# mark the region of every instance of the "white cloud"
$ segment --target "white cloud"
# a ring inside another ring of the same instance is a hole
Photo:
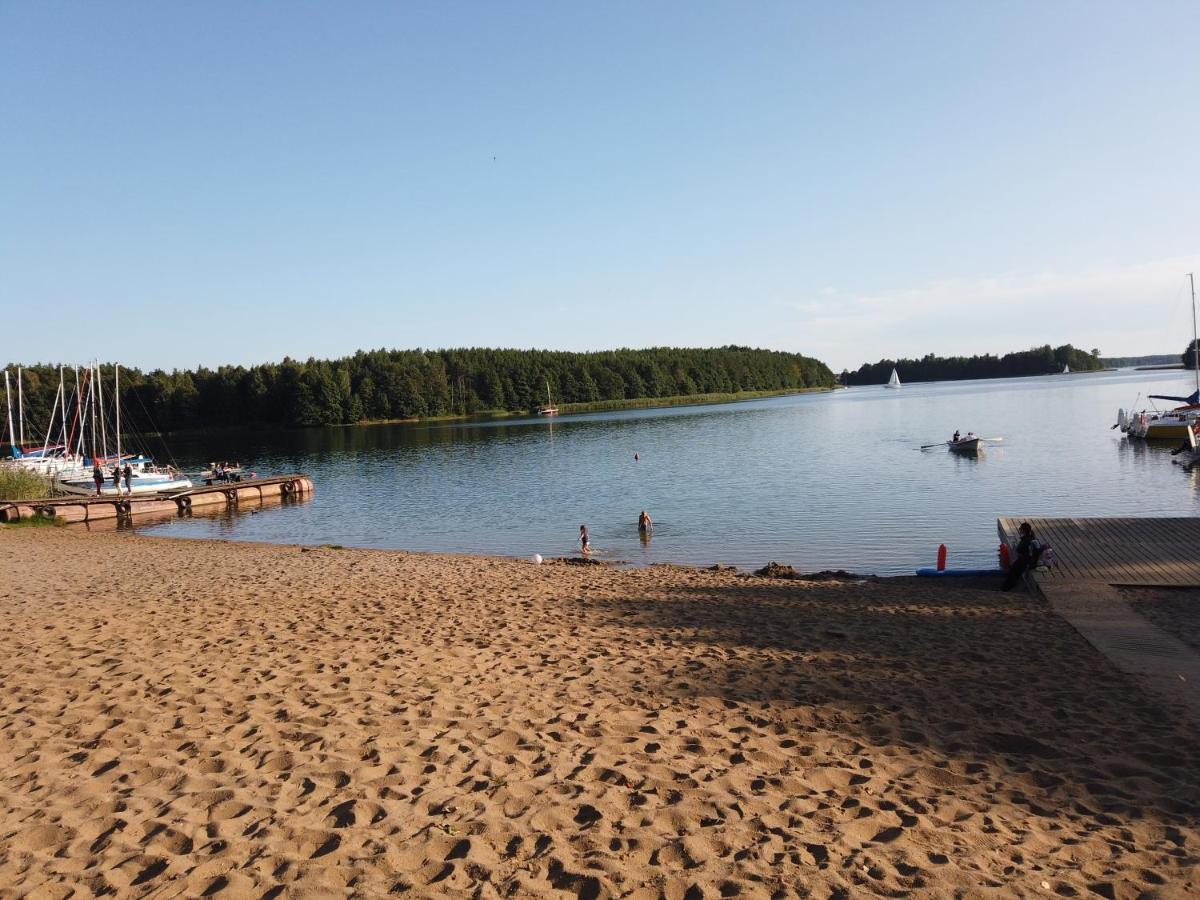
[[[930,352],[940,355],[1000,354],[1037,345],[1071,343],[1086,350],[1097,347],[1107,356],[1179,352],[1190,339],[1192,326],[1186,272],[1200,270],[1200,257],[1180,257],[1136,264],[1118,265],[1068,273],[1011,273],[970,280],[948,280],[869,293],[829,288],[783,303],[795,313],[791,331],[800,350],[823,359],[837,371],[887,357],[918,357]]]

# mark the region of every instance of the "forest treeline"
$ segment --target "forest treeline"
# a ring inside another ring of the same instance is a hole
[[[365,421],[469,414],[487,410],[532,411],[546,402],[547,384],[554,404],[598,402],[706,394],[832,387],[835,380],[832,371],[817,359],[790,353],[731,346],[712,349],[659,348],[581,353],[516,349],[374,350],[335,360],[284,361],[248,367],[144,372],[121,368],[122,424],[127,431],[167,431],[237,426],[321,426]],[[27,421],[43,426],[49,419],[59,381],[57,365],[35,365],[22,370]],[[104,364],[105,390],[111,390],[113,366]],[[72,389],[74,375],[67,369],[67,388]]]
[[[1087,352],[1068,344],[1056,348],[1046,345],[1001,356],[988,355],[941,357],[929,354],[920,359],[884,359],[872,364],[864,364],[855,372],[844,371],[840,377],[841,383],[849,385],[883,384],[888,381],[893,369],[897,370],[902,383],[914,382],[1014,377],[1049,374],[1062,371],[1065,364],[1073,371],[1097,370],[1104,367],[1097,350]]]

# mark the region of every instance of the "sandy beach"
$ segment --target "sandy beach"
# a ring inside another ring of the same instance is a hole
[[[157,539],[118,533],[5,528],[0,537],[0,897],[616,897],[649,898],[932,896],[1186,897],[1200,894],[1200,737],[1175,713],[1118,672],[1033,595],[998,593],[991,585],[907,579],[828,584],[740,577],[733,573],[668,567],[633,570],[387,552]]]

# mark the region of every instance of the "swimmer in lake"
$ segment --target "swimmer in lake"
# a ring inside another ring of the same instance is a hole
[[[641,534],[646,534],[652,531],[653,525],[651,518],[644,509],[640,514],[638,521],[638,529]]]

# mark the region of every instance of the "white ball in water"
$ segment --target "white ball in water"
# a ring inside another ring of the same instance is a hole
[[[539,554],[534,554],[531,559],[535,565],[540,565],[543,561],[543,557]]]

